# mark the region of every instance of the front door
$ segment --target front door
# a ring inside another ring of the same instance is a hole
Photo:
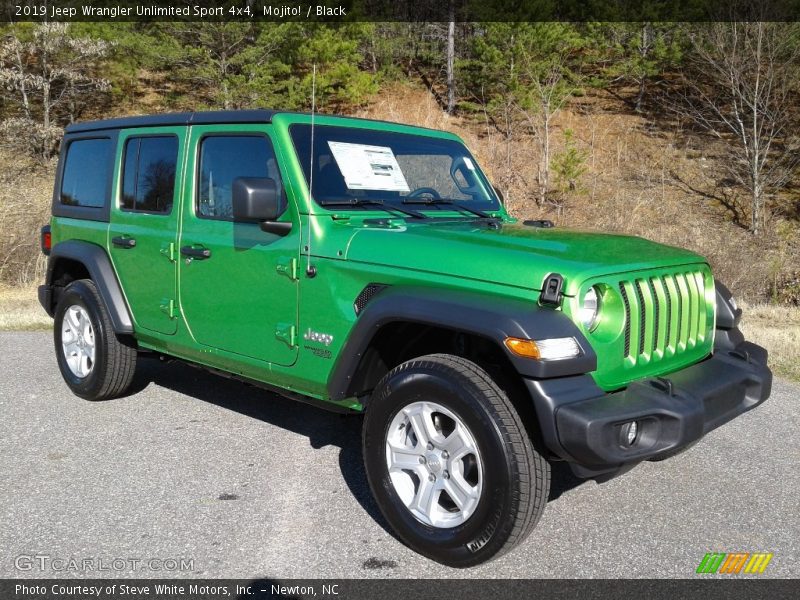
[[[188,172],[195,174],[193,185],[187,185],[184,193],[182,230],[179,242],[180,259],[179,272],[181,308],[192,336],[200,344],[241,355],[281,365],[293,365],[297,355],[297,305],[298,293],[296,267],[299,256],[300,234],[298,224],[285,236],[264,232],[257,223],[235,222],[232,212],[231,193],[233,181],[240,177],[268,177],[275,180],[281,193],[285,193],[280,172],[281,158],[276,152],[269,134],[269,126],[227,125],[223,128],[216,126],[195,126],[190,129]],[[290,201],[285,218],[297,219],[294,207]]]
[[[176,301],[176,250],[180,193],[186,127],[170,128],[148,128],[144,134],[141,130],[122,130],[119,136],[116,164],[123,166],[116,172],[108,242],[111,259],[120,280],[130,308],[136,329],[169,334],[174,334],[177,326]]]

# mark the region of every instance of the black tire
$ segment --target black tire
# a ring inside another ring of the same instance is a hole
[[[363,452],[366,472],[372,492],[382,513],[401,540],[414,550],[440,563],[459,568],[474,566],[502,555],[523,541],[536,525],[546,505],[550,483],[550,465],[534,446],[517,412],[508,398],[484,370],[466,359],[446,354],[433,354],[408,361],[391,370],[376,387],[366,409],[363,433]],[[385,446],[389,426],[400,410],[422,398],[431,399],[456,414],[471,432],[484,464],[482,490],[474,512],[462,524],[449,528],[437,528],[419,521],[402,501],[390,479]]]
[[[71,282],[61,294],[54,315],[54,343],[58,364],[63,378],[73,393],[82,398],[92,401],[110,399],[124,395],[131,385],[135,372],[138,352],[132,340],[121,340],[115,333],[105,305],[93,281],[86,279]],[[93,329],[95,348],[95,359],[87,375],[80,377],[73,372],[68,364],[62,344],[62,337],[65,327],[64,320],[66,311],[73,306],[82,307],[88,315]]]

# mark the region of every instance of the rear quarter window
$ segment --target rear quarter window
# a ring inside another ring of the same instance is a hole
[[[124,210],[166,214],[171,212],[173,201],[178,152],[178,138],[174,136],[131,137],[126,141],[123,165],[123,185],[121,207]]]
[[[102,208],[107,204],[108,182],[108,176],[112,159],[111,146],[111,140],[107,138],[94,138],[92,139],[81,139],[70,142],[67,148],[60,190],[60,204],[66,206],[96,208]]]

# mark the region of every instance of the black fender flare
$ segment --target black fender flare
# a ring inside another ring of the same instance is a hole
[[[732,295],[728,288],[719,281],[715,281],[716,301],[716,327],[714,341],[714,351],[733,351],[746,340],[739,328],[743,310],[735,305],[732,300]]]
[[[523,377],[542,378],[559,377],[590,372],[596,369],[597,358],[591,346],[575,324],[563,313],[552,308],[540,307],[536,302],[495,296],[486,293],[419,287],[392,286],[378,294],[361,312],[339,354],[327,382],[327,390],[331,399],[340,400],[348,397],[350,384],[362,358],[375,335],[385,325],[395,322],[409,322],[447,328],[481,336],[496,342],[503,350],[518,373]],[[520,357],[509,352],[504,343],[507,337],[538,339],[573,337],[581,348],[581,355],[575,358],[555,361],[539,361]]]
[[[715,281],[717,317],[716,327],[719,329],[731,329],[738,328],[742,314],[742,309],[735,306],[732,302],[732,294],[728,288],[719,281]]]
[[[54,270],[60,259],[69,259],[80,263],[85,266],[98,290],[112,321],[114,331],[118,334],[132,334],[134,330],[130,312],[119,282],[110,260],[104,248],[89,242],[77,240],[69,240],[57,244],[52,248],[49,258],[46,279],[46,287],[52,290]],[[43,306],[52,317],[54,309],[53,294],[48,294],[50,306]]]

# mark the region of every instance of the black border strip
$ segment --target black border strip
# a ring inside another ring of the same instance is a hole
[[[700,597],[704,600],[755,599],[783,600],[797,597],[798,580],[760,579],[758,574],[747,579],[733,577],[720,578],[698,575],[696,579],[658,580],[649,579],[581,580],[490,580],[483,579],[397,580],[382,579],[360,580],[282,580],[268,578],[248,580],[216,579],[195,580],[141,579],[50,579],[30,580],[16,579],[0,581],[0,596],[5,600],[84,600],[91,597],[100,600],[216,600],[315,599],[320,600],[409,600],[457,598],[461,600],[516,600],[530,598],[598,600],[625,599],[669,600]],[[44,593],[20,593],[18,586],[25,586],[29,589],[37,588]],[[81,588],[88,591],[72,593],[68,591]],[[99,595],[93,590],[100,587]],[[163,586],[157,593],[156,586]],[[136,587],[139,593],[130,591]],[[141,593],[146,587],[149,593]]]
[[[453,21],[464,22],[481,21],[518,22],[568,21],[572,22],[589,21],[796,21],[800,15],[800,0],[451,0],[151,0],[21,0],[1,0],[3,9],[0,13],[0,22],[85,21],[89,22],[142,21],[216,21],[325,22],[390,21],[404,22]],[[97,9],[106,9],[99,15]]]

